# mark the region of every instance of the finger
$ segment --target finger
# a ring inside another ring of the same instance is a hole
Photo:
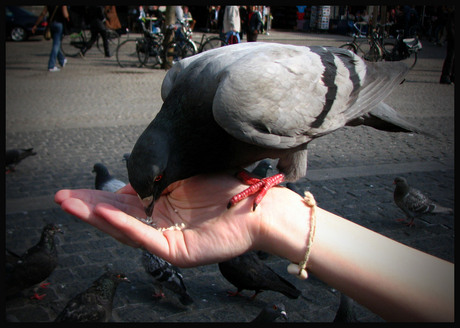
[[[100,230],[110,235],[118,240],[122,241],[124,238],[123,234],[94,213],[94,206],[84,202],[82,200],[74,198],[70,198],[65,200],[61,204],[61,208],[68,213],[75,216],[79,218],[85,222],[90,224]],[[138,245],[131,245],[129,246],[138,247]]]
[[[141,217],[146,215],[142,208],[142,205],[136,196],[128,194],[116,194],[116,193],[98,190],[86,189],[77,189],[75,190],[61,190],[56,193],[55,198],[55,202],[59,204],[68,199],[73,198],[79,199],[89,205],[94,206],[99,203],[108,203],[131,215]]]
[[[170,257],[170,247],[167,240],[163,234],[163,233],[152,227],[147,225],[136,219],[125,214],[109,204],[98,204],[95,209],[95,213],[102,218],[115,229],[122,232],[125,237],[125,240],[129,240],[131,244],[139,245],[149,250],[153,253],[168,260]]]

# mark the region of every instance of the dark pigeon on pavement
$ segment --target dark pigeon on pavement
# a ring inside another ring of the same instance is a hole
[[[42,231],[40,241],[35,245],[27,250],[24,254],[20,256],[11,251],[6,248],[6,282],[7,298],[12,297],[22,290],[36,285],[47,279],[55,269],[58,263],[58,257],[55,242],[55,233],[59,232],[62,233],[62,231],[56,224],[47,224]],[[40,295],[35,291],[32,297],[40,301],[47,294]],[[39,286],[45,288],[48,284],[45,283]]]
[[[265,290],[269,290],[279,292],[292,299],[296,299],[300,296],[301,292],[292,284],[274,271],[262,261],[258,257],[255,252],[247,252],[243,254],[227,261],[218,263],[218,266],[221,273],[227,280],[237,288],[237,292],[228,292],[232,296],[239,295],[242,290],[252,290],[255,292],[251,299],[255,298],[257,294]]]
[[[347,323],[350,322],[358,322],[354,309],[354,300],[346,295],[342,293],[341,292],[339,306],[334,319],[333,322]]]
[[[277,304],[267,304],[258,315],[255,319],[250,322],[255,323],[265,323],[276,322],[277,319],[282,319],[287,322],[288,318],[284,304],[280,303]]]
[[[394,111],[385,116],[390,107],[381,102],[404,80],[409,68],[403,62],[368,62],[348,50],[333,47],[311,46],[298,46],[274,43],[250,42],[223,47],[186,58],[175,64],[167,73],[162,84],[161,94],[164,102],[161,109],[135,143],[128,161],[128,174],[130,183],[141,199],[148,217],[152,214],[155,201],[161,196],[163,190],[173,182],[199,174],[232,170],[236,172],[264,158],[279,159],[277,166],[280,175],[274,175],[248,187],[258,194],[254,201],[254,209],[270,187],[284,181],[295,181],[307,174],[307,146],[310,141],[334,131],[346,125],[375,125],[377,120],[379,129],[407,132],[407,125],[400,126],[404,120]],[[229,208],[238,202],[244,192],[231,198]],[[245,176],[239,177],[246,181]]]
[[[107,191],[114,192],[125,186],[127,184],[117,179],[112,176],[105,165],[101,163],[96,163],[93,168],[93,173],[96,172],[95,183],[95,188],[98,190],[102,190]]]
[[[273,169],[272,164],[271,166],[271,161],[267,159],[264,159],[259,162],[251,172],[251,176],[252,175],[260,179],[266,178],[268,175],[269,170]]]
[[[408,226],[414,226],[414,220],[426,214],[434,214],[438,213],[449,214],[453,214],[453,210],[450,208],[444,207],[436,203],[430,199],[419,190],[408,185],[407,180],[402,177],[396,177],[393,184],[396,185],[394,192],[394,201],[399,208],[406,214],[406,219],[411,220],[405,224]],[[398,219],[398,221],[407,221],[404,219]]]
[[[113,300],[119,283],[124,282],[129,282],[128,278],[122,273],[106,272],[96,280],[92,284],[88,289],[77,295],[69,301],[65,307],[57,317],[56,316],[55,322],[108,322],[110,319],[112,314]]]
[[[33,151],[33,148],[30,148],[26,149],[11,149],[6,151],[5,161],[6,167],[6,173],[13,172],[15,171],[15,167],[24,159],[30,156],[33,156],[37,154],[37,153]]]
[[[158,293],[154,294],[155,297],[165,297],[163,290],[165,288],[173,292],[178,297],[180,302],[184,305],[189,305],[193,303],[193,300],[187,292],[185,284],[183,280],[183,276],[179,268],[178,268],[161,258],[145,250],[142,252],[142,263],[146,272],[154,278],[154,285],[159,289]]]

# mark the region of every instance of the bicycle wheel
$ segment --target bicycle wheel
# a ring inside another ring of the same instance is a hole
[[[138,47],[137,44],[137,40],[133,39],[129,40],[129,39],[122,42],[118,47],[116,53],[116,58],[118,63],[120,67],[141,67],[142,65],[139,60],[137,51]]]
[[[407,64],[411,70],[414,67],[417,61],[417,52],[413,52],[409,53],[405,50],[401,51],[394,43],[385,42],[384,45],[386,55],[384,59],[387,61],[401,61]]]
[[[210,37],[212,38],[208,38],[203,44],[200,49],[200,52],[202,52],[227,45],[226,41],[218,37]]]
[[[369,51],[364,54],[363,58],[368,61],[374,62],[379,61],[383,59],[382,51],[381,50],[378,46],[374,45],[372,45],[369,50]]]
[[[164,57],[166,62],[173,64],[178,61],[182,59],[196,54],[196,47],[193,42],[189,40],[183,41],[184,40],[178,41],[173,40],[167,45],[164,51]]]
[[[154,40],[150,40],[147,51],[145,52],[149,55],[144,56],[144,66],[149,68],[153,68],[157,65],[162,63],[162,59],[161,57],[163,53],[163,48],[162,44]]]
[[[346,49],[351,51],[355,53],[356,55],[357,53],[357,47],[352,43],[348,43],[341,45],[340,48]]]
[[[74,33],[66,35],[63,35],[62,39],[61,40],[61,50],[65,56],[72,57],[74,57],[78,55],[85,44],[85,39],[82,31],[79,33]]]
[[[116,31],[109,29],[106,30],[108,44],[109,48],[109,53],[111,57],[115,52],[120,44],[120,37],[119,35]],[[99,35],[97,39],[97,47],[99,51],[103,54],[105,53],[104,50],[103,44],[102,37]]]

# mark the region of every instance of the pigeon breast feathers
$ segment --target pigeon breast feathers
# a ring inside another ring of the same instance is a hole
[[[348,50],[318,46],[304,47],[268,43],[240,44],[231,51],[225,47],[209,51],[180,61],[168,73],[163,82],[161,93],[165,101],[175,88],[180,88],[189,101],[193,101],[212,104],[213,117],[221,127],[234,137],[244,142],[264,147],[279,149],[295,148],[318,136],[326,134],[344,126],[347,122],[368,112],[386,97],[403,79],[408,70],[404,63],[392,62],[375,64],[366,62]],[[200,85],[199,91],[189,85]]]

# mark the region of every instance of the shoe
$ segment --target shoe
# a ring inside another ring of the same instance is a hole
[[[61,70],[57,67],[54,67],[47,70],[50,72],[57,72]]]
[[[61,66],[62,68],[66,66],[67,62],[67,58],[66,60],[65,58]]]

